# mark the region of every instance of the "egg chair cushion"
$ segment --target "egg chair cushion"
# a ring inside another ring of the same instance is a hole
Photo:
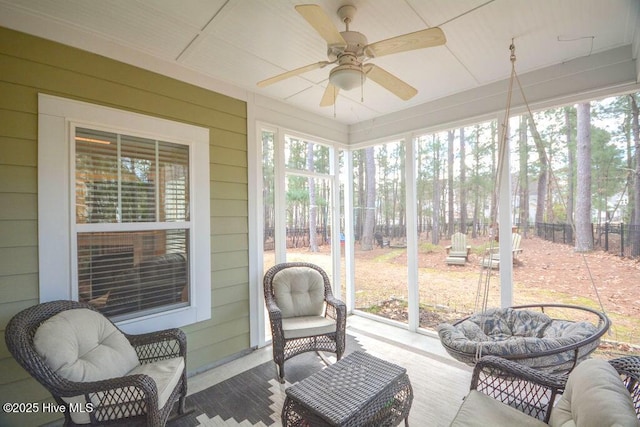
[[[554,319],[541,312],[508,308],[502,309],[490,309],[485,312],[475,314],[457,324],[442,324],[438,326],[438,333],[445,348],[463,357],[463,362],[472,364],[482,355],[491,355],[518,359],[525,364],[534,367],[558,370],[566,369],[567,364],[572,364],[575,354],[573,350],[562,351],[563,348],[576,344],[597,333],[597,327],[590,322],[582,321],[578,322]],[[579,361],[599,345],[597,340],[579,349]]]

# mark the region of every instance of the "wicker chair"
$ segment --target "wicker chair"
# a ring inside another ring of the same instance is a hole
[[[65,425],[92,424],[137,424],[149,426],[164,426],[177,400],[179,413],[184,414],[187,383],[186,378],[186,336],[180,329],[173,329],[138,335],[124,334],[109,320],[87,304],[67,300],[43,303],[28,308],[15,315],[6,326],[5,338],[8,349],[21,366],[49,391],[59,405],[64,405]],[[82,353],[77,350],[85,344],[80,342],[88,336],[94,337],[95,324],[104,327],[109,335],[105,340],[112,345],[116,339],[119,346],[98,349],[109,353],[102,353],[89,363],[78,355],[75,364],[82,365],[83,376],[91,369],[102,374],[109,367],[88,365],[108,359],[112,362],[119,357],[119,350],[122,346],[131,353],[127,356],[136,367],[121,377],[78,380],[66,370],[71,364],[53,369],[59,354]],[[51,341],[51,337],[41,336],[57,332],[55,328],[65,336],[49,353],[42,354],[42,342]],[[155,381],[152,377],[156,369],[172,372],[171,379]],[[71,322],[79,316],[89,320],[81,325]],[[79,343],[78,348],[73,348],[75,340]],[[59,330],[66,322],[67,326],[63,331]],[[37,333],[42,326],[41,334]]]
[[[589,380],[583,378],[598,377],[602,367],[597,364],[603,364],[602,360],[586,360],[581,372],[577,369],[568,374],[554,374],[534,369],[516,362],[495,356],[485,356],[478,361],[474,368],[470,387],[471,391],[464,401],[451,426],[486,425],[490,424],[497,425],[508,419],[512,425],[534,425],[559,424],[564,425],[563,415],[555,414],[552,418],[552,412],[566,412],[571,404],[579,406],[576,402],[580,399],[579,393],[595,395],[594,389],[614,386],[615,378],[610,386],[597,385],[590,389],[574,390],[580,385],[584,386]],[[618,373],[621,381],[618,387],[624,395],[624,389],[631,395],[632,408],[626,407],[627,411],[640,419],[640,356],[628,356],[607,361],[615,370],[611,375]],[[607,410],[616,412],[620,409],[601,401],[593,405],[597,412],[604,406]],[[480,405],[485,405],[485,410],[479,411]],[[570,386],[572,373],[576,376]],[[582,403],[582,410],[589,404]],[[491,415],[485,419],[482,413]],[[522,414],[530,416],[524,418]]]
[[[268,270],[264,277],[264,291],[266,306],[269,314],[272,336],[273,357],[277,367],[280,382],[284,382],[284,362],[294,356],[308,351],[324,351],[336,353],[337,359],[341,358],[345,350],[346,310],[345,304],[333,296],[329,279],[326,273],[317,265],[299,262],[277,264]]]

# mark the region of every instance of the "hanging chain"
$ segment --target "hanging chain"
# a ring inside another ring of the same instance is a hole
[[[361,102],[364,102],[364,73],[363,66],[364,65],[360,64],[361,78]]]
[[[336,87],[332,85],[333,87],[333,107],[333,112],[334,120],[336,117],[336,104],[337,98],[336,91]]]

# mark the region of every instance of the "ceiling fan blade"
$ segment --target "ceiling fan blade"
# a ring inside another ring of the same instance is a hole
[[[413,50],[437,46],[446,43],[446,38],[442,30],[438,27],[431,28],[391,38],[373,43],[365,47],[365,52],[370,58]]]
[[[327,43],[330,46],[346,46],[347,44],[342,36],[331,20],[322,9],[321,7],[315,4],[295,5],[296,11],[303,16],[303,17],[319,34]]]
[[[417,94],[417,90],[408,84],[392,74],[377,66],[372,64],[368,64],[364,66],[367,77],[369,78],[394,94],[404,100],[408,100]]]
[[[326,61],[322,61],[317,63],[312,64],[289,71],[258,82],[257,86],[262,88],[275,83],[294,76],[316,69],[325,67],[327,65],[331,64],[331,62]]]
[[[336,99],[339,92],[339,88],[328,82],[327,88],[326,88],[320,103],[320,106],[323,107],[334,105]]]

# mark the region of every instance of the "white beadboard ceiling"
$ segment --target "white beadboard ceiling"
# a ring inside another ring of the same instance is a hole
[[[350,125],[368,121],[449,96],[507,79],[510,73],[509,46],[513,38],[516,48],[516,70],[522,74],[629,45],[629,55],[638,55],[640,0],[326,0],[308,1],[286,0],[0,0],[1,25],[86,49],[116,59],[137,58],[131,62],[154,70],[171,69],[173,76],[232,95],[252,92],[290,104],[295,107]],[[376,58],[371,61],[418,89],[418,94],[407,102],[401,100],[372,81],[367,81],[362,89],[341,92],[334,107],[319,107],[331,67],[315,70],[261,89],[256,86],[257,81],[309,64],[326,60],[326,43],[293,7],[305,3],[319,4],[341,32],[345,29],[335,11],[344,4],[352,4],[358,9],[349,29],[365,34],[369,43],[438,25],[447,37],[446,45]]]

